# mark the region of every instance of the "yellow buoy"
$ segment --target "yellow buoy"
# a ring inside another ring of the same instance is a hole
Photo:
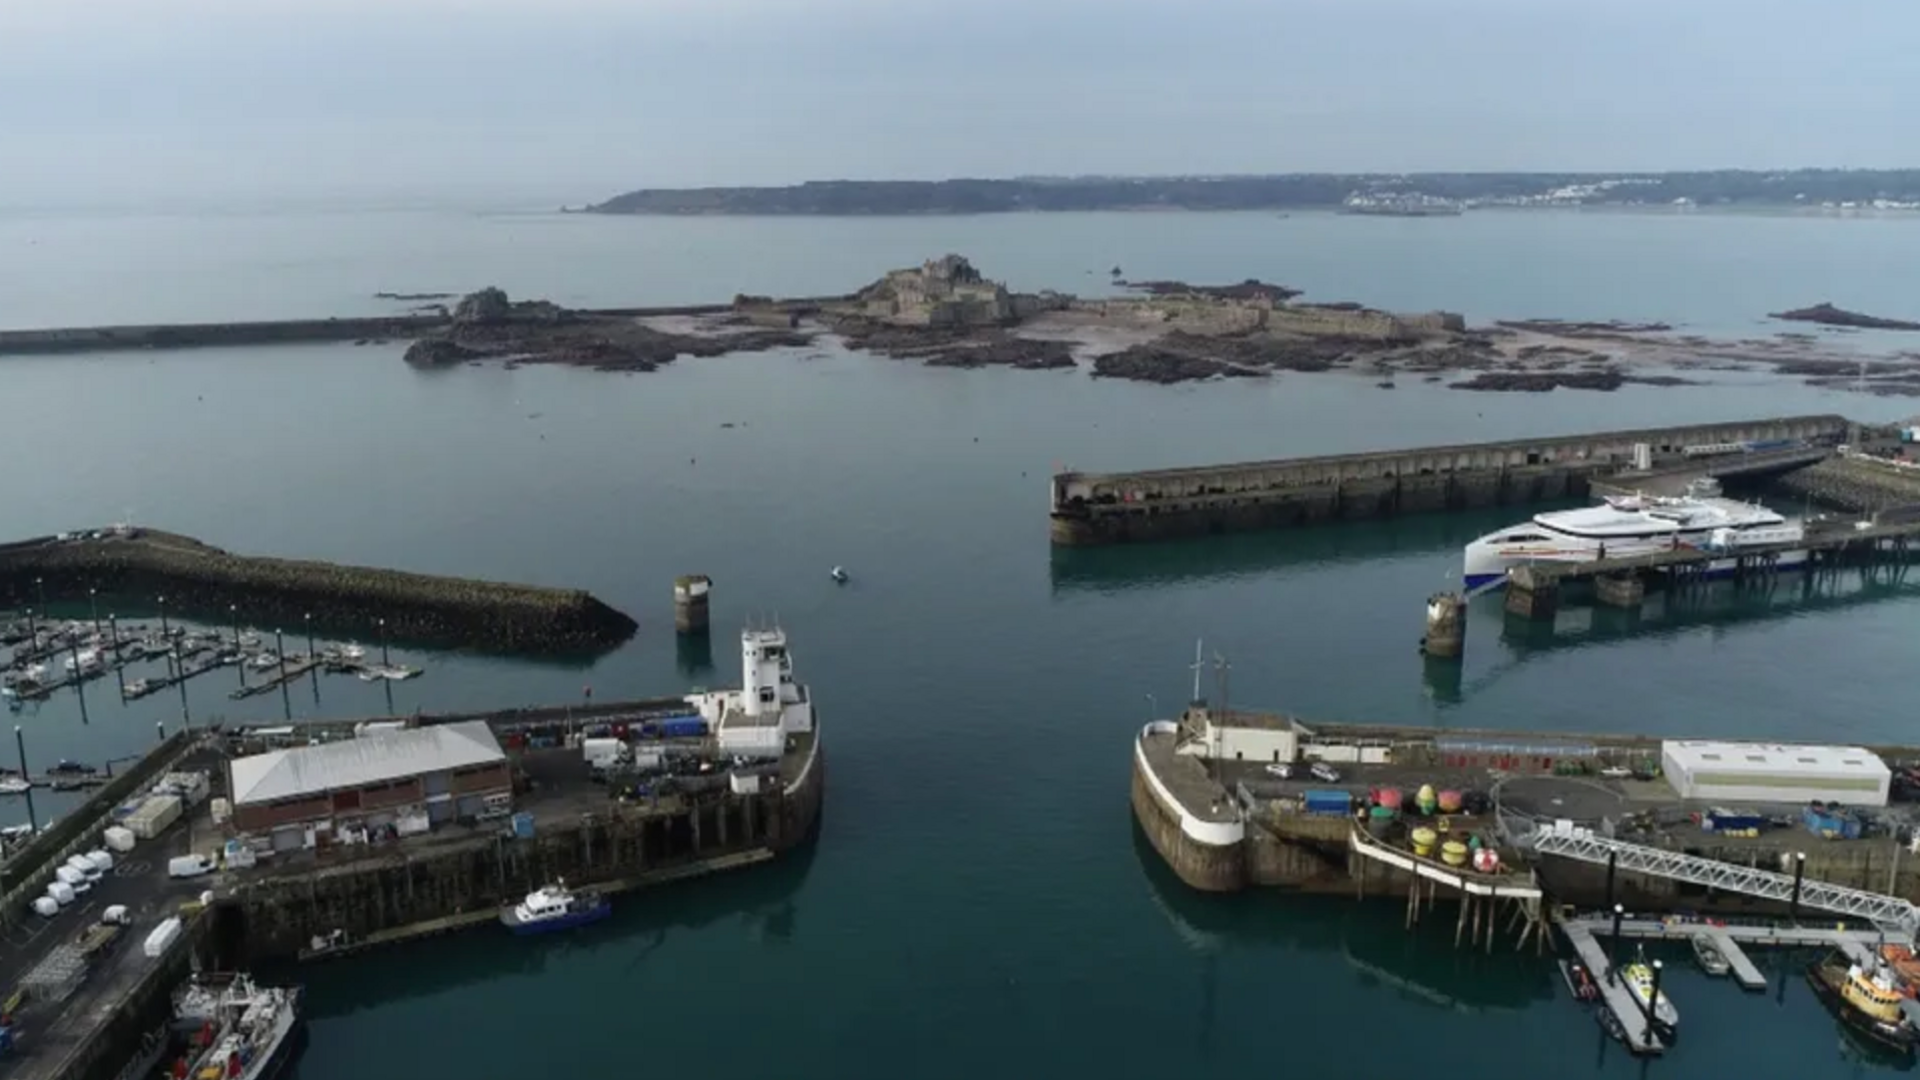
[[[1415,856],[1430,857],[1438,835],[1431,828],[1421,827],[1413,830],[1411,837]]]
[[[1454,866],[1461,866],[1466,863],[1468,856],[1468,850],[1465,844],[1458,841],[1447,841],[1442,848],[1442,859],[1446,864]]]

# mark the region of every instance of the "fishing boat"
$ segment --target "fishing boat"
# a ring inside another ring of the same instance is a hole
[[[1634,961],[1623,966],[1620,970],[1621,981],[1626,985],[1643,1009],[1651,1002],[1652,1008],[1652,1023],[1656,1033],[1665,1038],[1672,1038],[1677,1029],[1678,1019],[1677,1009],[1672,1003],[1664,988],[1659,991],[1657,999],[1654,998],[1654,982],[1652,969],[1641,952]]]
[[[1695,933],[1689,939],[1696,962],[1710,976],[1726,976],[1731,969],[1731,964],[1719,948],[1711,935],[1704,933]]]
[[[187,1052],[176,1060],[170,1075],[201,1080],[272,1080],[297,1053],[305,1030],[298,988],[256,986],[247,975],[198,976],[176,995],[172,1028],[187,1037]]]
[[[17,776],[0,777],[0,795],[22,794],[31,790],[32,786],[31,782]]]
[[[595,923],[607,917],[611,911],[610,901],[595,892],[573,892],[561,880],[530,893],[520,904],[502,909],[500,921],[516,934],[525,935],[566,929]]]
[[[1577,961],[1563,959],[1557,963],[1569,990],[1575,999],[1583,1003],[1591,1003],[1599,997],[1599,990],[1588,969]]]
[[[1816,996],[1845,1026],[1877,1048],[1909,1057],[1913,1055],[1920,1036],[1901,1008],[1902,996],[1893,973],[1883,964],[1876,963],[1871,970],[1850,961],[1843,954],[1835,953],[1808,966],[1807,979]]]

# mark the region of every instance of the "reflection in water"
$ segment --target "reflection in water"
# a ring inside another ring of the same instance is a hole
[[[1153,900],[1181,941],[1207,959],[1206,976],[1211,981],[1212,961],[1245,946],[1282,946],[1289,950],[1339,953],[1367,984],[1389,988],[1406,1000],[1461,1013],[1524,1009],[1554,996],[1551,962],[1530,952],[1516,952],[1511,935],[1499,934],[1492,951],[1454,947],[1451,920],[1436,917],[1412,932],[1404,930],[1400,903],[1261,891],[1229,895],[1201,893],[1183,884],[1165,865],[1136,824],[1133,843]],[[1204,1000],[1211,1003],[1213,989],[1209,985]]]
[[[695,634],[682,633],[676,635],[676,663],[681,673],[689,679],[697,680],[711,674],[714,668],[711,634],[704,632]]]
[[[1514,520],[1524,510],[1509,507],[1449,514],[1427,514],[1383,521],[1353,522],[1149,543],[1077,548],[1055,547],[1051,549],[1050,576],[1054,593],[1094,592],[1103,593],[1219,581],[1305,567],[1326,567],[1400,555],[1457,554],[1469,541]],[[1536,508],[1542,510],[1583,504],[1574,502]]]
[[[516,938],[489,924],[449,937],[394,946],[369,955],[325,961],[266,975],[306,984],[311,1017],[318,1019],[337,1017],[502,978],[541,975],[551,964],[582,952],[623,957],[622,971],[637,969],[676,931],[698,930],[730,920],[741,922],[752,941],[782,945],[794,935],[797,915],[794,898],[812,866],[816,845],[810,843],[769,864],[652,890],[626,893],[616,899],[615,912],[609,920],[579,932]]]

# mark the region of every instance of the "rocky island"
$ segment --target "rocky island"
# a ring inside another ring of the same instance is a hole
[[[1920,323],[1872,316],[1839,308],[1828,302],[1823,302],[1810,307],[1769,314],[1770,318],[1786,321],[1798,321],[1845,328],[1911,331],[1920,331]]]

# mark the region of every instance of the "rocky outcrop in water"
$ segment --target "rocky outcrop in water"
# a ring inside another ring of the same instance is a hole
[[[85,598],[89,589],[149,603],[154,596],[166,595],[169,609],[224,622],[234,616],[256,626],[304,629],[309,614],[316,630],[372,637],[381,618],[392,639],[508,654],[596,652],[621,643],[635,632],[635,621],[583,591],[454,578],[311,561],[239,556],[176,534],[144,530],[133,536],[61,540],[49,538],[0,546],[0,603],[35,603],[42,588],[49,599]]]
[[[703,357],[807,344],[813,335],[794,329],[754,329],[734,332],[678,333],[652,327],[633,317],[573,311],[545,301],[512,302],[504,291],[490,287],[463,297],[454,309],[452,323],[445,330],[416,340],[405,353],[406,362],[427,367],[483,360],[576,365],[607,371],[651,371],[681,356]]]
[[[1283,302],[1303,294],[1301,290],[1249,278],[1238,284],[1219,286],[1194,285],[1176,280],[1116,281],[1121,287],[1155,296],[1175,296],[1190,295],[1222,300]]]
[[[1864,329],[1920,331],[1920,323],[1873,316],[1839,308],[1826,301],[1810,307],[1768,314],[1770,318],[1788,321],[1806,322],[1830,326]]]
[[[1221,377],[1230,378],[1262,377],[1264,372],[1218,360],[1170,350],[1154,345],[1140,345],[1097,357],[1093,365],[1093,376],[1115,378],[1166,385]]]

